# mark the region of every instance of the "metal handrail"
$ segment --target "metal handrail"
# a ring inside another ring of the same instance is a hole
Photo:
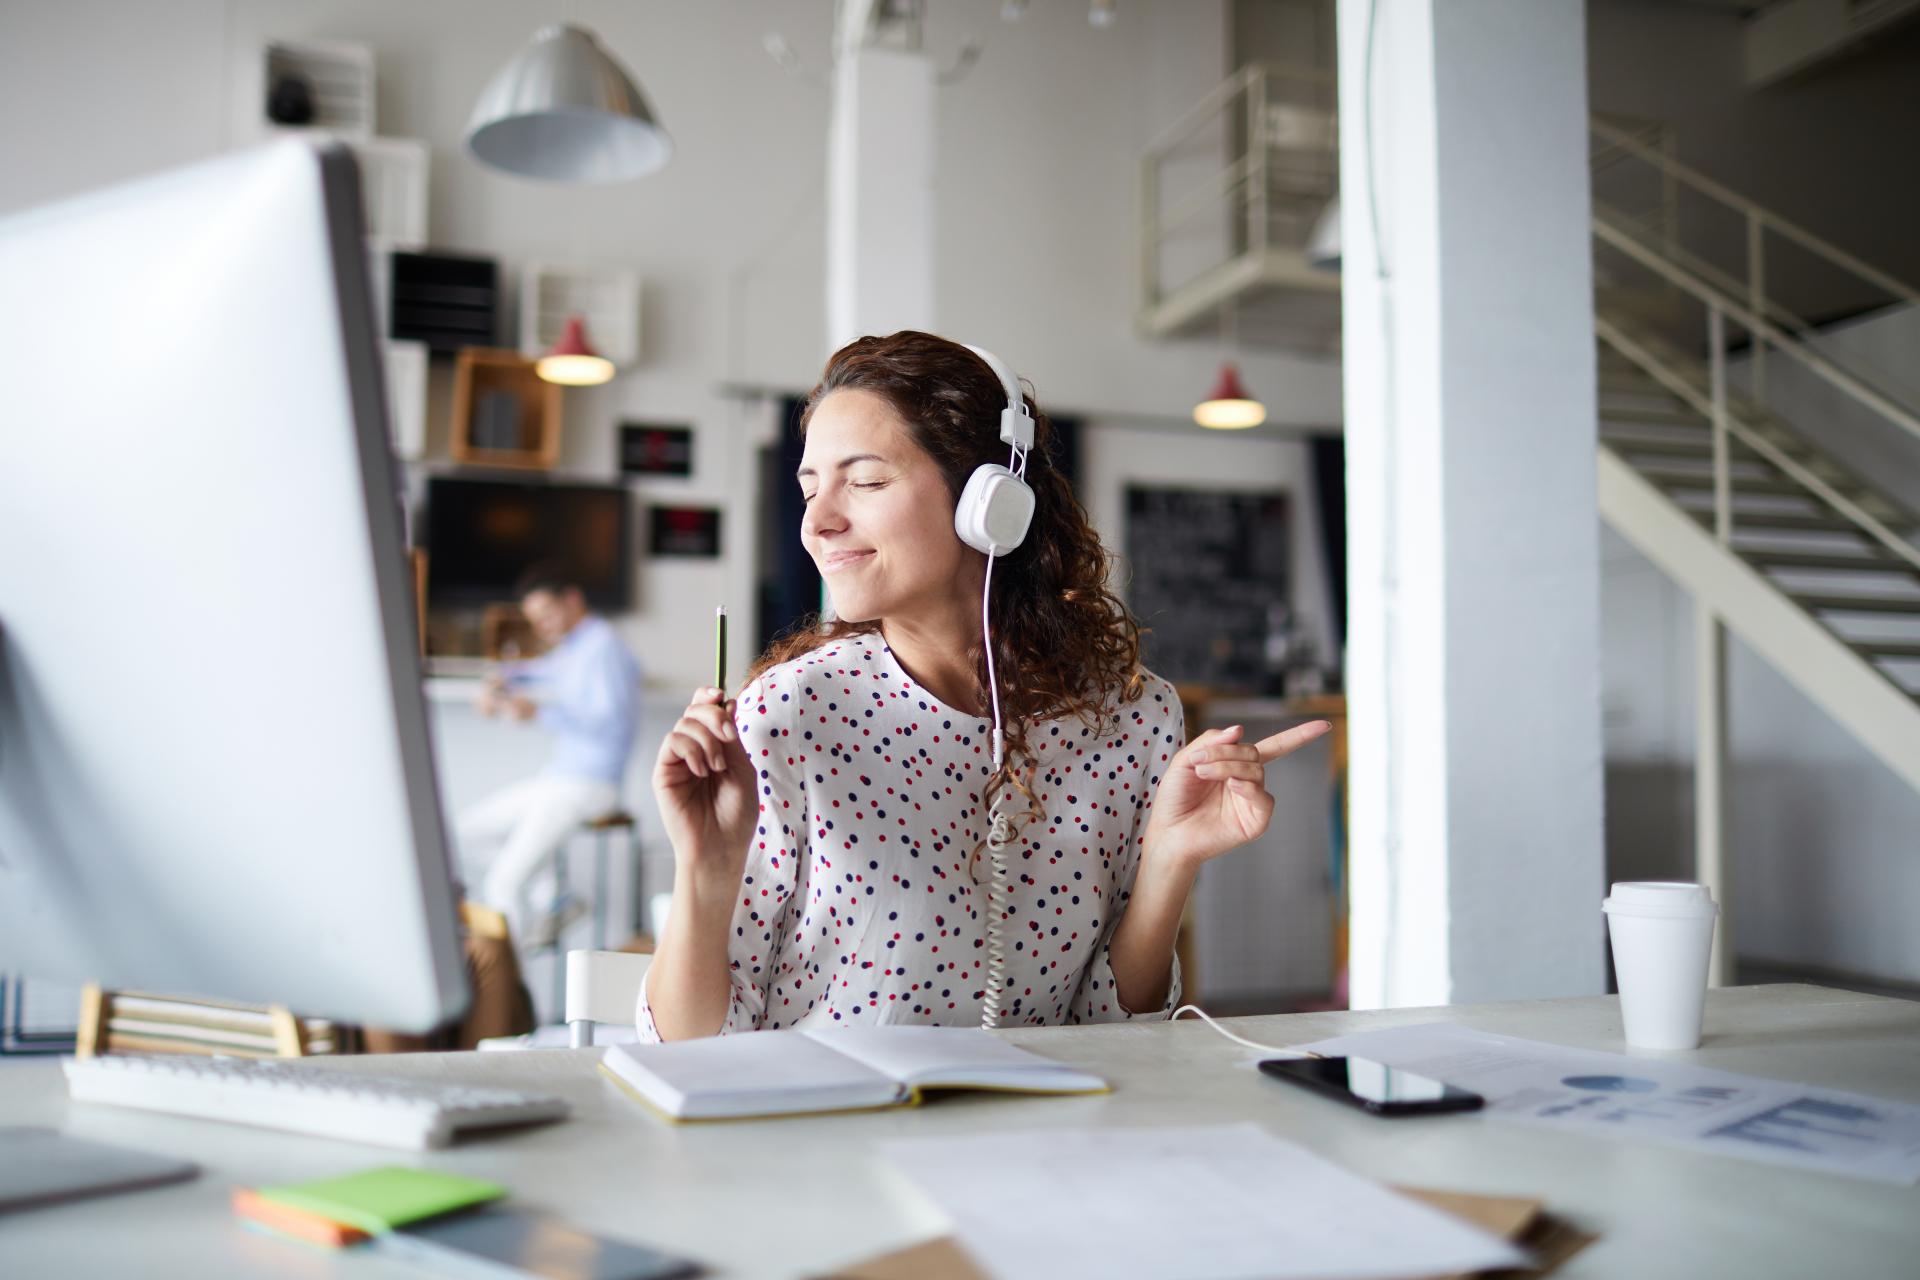
[[[1258,61],[1247,63],[1222,80],[1149,143],[1140,157],[1138,196],[1138,306],[1143,314],[1163,299],[1160,254],[1170,232],[1219,209],[1240,239],[1228,254],[1262,254],[1271,248],[1270,182],[1274,167],[1268,109],[1293,95],[1273,92],[1275,82],[1308,86],[1315,108],[1332,116],[1338,108],[1330,93],[1335,81],[1332,71],[1307,65]],[[1233,154],[1220,157],[1218,169],[1199,179],[1181,179],[1178,203],[1162,211],[1162,168],[1204,128],[1218,123],[1240,131],[1231,136]]]
[[[1589,121],[1590,131],[1610,143],[1639,157],[1674,178],[1836,265],[1904,302],[1920,304],[1920,290],[1896,279],[1676,160],[1649,147],[1626,132],[1595,118]]]
[[[1602,340],[1633,362],[1666,390],[1712,421],[1716,430],[1738,438],[1741,443],[1809,490],[1812,494],[1920,572],[1920,550],[1741,419],[1726,410],[1723,382],[1717,395],[1710,390],[1706,395],[1691,381],[1671,369],[1661,358],[1604,317],[1596,317],[1596,333]],[[1724,458],[1716,447],[1716,521],[1730,532],[1730,496],[1722,507]]]
[[[1595,198],[1593,205],[1595,220],[1607,222],[1615,231],[1632,237],[1694,277],[1720,289],[1726,297],[1735,297],[1744,291],[1743,282],[1729,272],[1675,243],[1670,236],[1657,246],[1650,235],[1635,228],[1634,222],[1646,222]],[[1820,352],[1828,337],[1815,325],[1780,302],[1763,295],[1750,300],[1761,308],[1760,314],[1778,323],[1784,330],[1814,352]],[[1920,391],[1891,377],[1884,369],[1874,369],[1871,377],[1855,368],[1848,371],[1855,378],[1895,404],[1920,406]]]
[[[1745,327],[1753,336],[1797,360],[1831,385],[1880,414],[1915,437],[1920,439],[1920,417],[1908,410],[1771,323],[1669,261],[1633,237],[1596,218],[1591,225],[1595,237],[1616,248],[1676,286]]]
[[[1250,87],[1256,79],[1268,77],[1290,78],[1306,82],[1332,85],[1335,81],[1332,72],[1307,65],[1273,61],[1254,61],[1242,66],[1204,95],[1196,104],[1161,131],[1144,147],[1143,156],[1149,162],[1171,151],[1226,108],[1226,104]]]

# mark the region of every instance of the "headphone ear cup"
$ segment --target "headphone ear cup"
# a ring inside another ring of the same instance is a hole
[[[984,464],[972,473],[955,508],[954,523],[956,535],[970,547],[990,555],[1004,555],[1021,545],[1029,528],[1036,504],[1034,492],[1007,468],[996,464]]]

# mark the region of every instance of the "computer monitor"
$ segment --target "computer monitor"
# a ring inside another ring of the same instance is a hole
[[[285,1005],[300,1013],[418,1031],[460,1013],[469,998],[421,682],[401,505],[387,429],[379,332],[370,302],[357,173],[346,149],[286,141],[0,221],[0,345],[7,371],[0,456],[0,970],[135,989]]]

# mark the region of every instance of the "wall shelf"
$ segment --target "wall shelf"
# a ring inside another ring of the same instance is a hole
[[[513,351],[484,348],[464,348],[458,353],[454,379],[450,452],[453,460],[461,464],[539,470],[551,469],[558,460],[563,411],[562,388],[539,378],[534,363]]]

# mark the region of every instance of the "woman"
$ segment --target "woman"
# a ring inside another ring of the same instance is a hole
[[[837,620],[776,641],[734,704],[718,689],[701,690],[661,747],[653,783],[677,865],[672,907],[636,1011],[641,1035],[669,1040],[769,1027],[900,1022],[965,1025],[1051,1024],[1167,1017],[1180,996],[1172,943],[1192,882],[1202,863],[1261,834],[1272,812],[1262,766],[1325,732],[1322,721],[1249,745],[1236,726],[1184,742],[1182,711],[1170,684],[1138,667],[1138,628],[1106,586],[1108,558],[1065,481],[1046,461],[1050,429],[1038,412],[1029,484],[1038,500],[1025,540],[994,563],[988,607],[992,668],[981,613],[989,560],[955,535],[954,507],[975,467],[1006,458],[997,428],[1009,396],[992,367],[966,347],[922,332],[854,341],[832,357],[802,416],[802,541],[822,572]],[[1005,762],[995,768],[991,716],[1005,710]]]

